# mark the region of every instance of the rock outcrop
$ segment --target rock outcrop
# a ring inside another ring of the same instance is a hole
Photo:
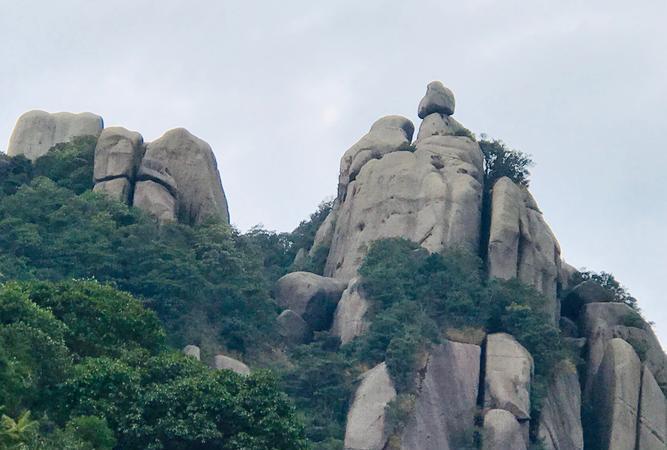
[[[331,334],[340,338],[342,345],[346,344],[356,337],[366,332],[369,326],[369,321],[364,317],[371,303],[365,297],[359,278],[354,278],[350,282],[346,290],[343,292],[334,314],[334,320],[331,329]]]
[[[250,370],[248,366],[242,362],[238,360],[222,354],[219,354],[214,357],[214,368],[220,370],[230,370],[237,373],[241,375],[246,375],[250,374]]]
[[[420,102],[418,108],[418,116],[422,119],[433,113],[437,113],[450,116],[454,114],[455,104],[455,99],[451,90],[446,87],[439,81],[433,81],[427,85],[427,91],[424,97]]]
[[[645,366],[643,369],[641,387],[639,418],[638,443],[637,450],[663,450],[667,448],[667,402],[660,387],[654,377],[649,368]]]
[[[530,390],[533,373],[533,359],[529,352],[510,335],[505,333],[495,333],[487,336],[486,347],[486,367],[484,397],[484,407],[494,409],[502,409],[510,412],[519,420],[530,420]]]
[[[396,397],[396,392],[386,367],[386,363],[382,363],[362,375],[360,384],[354,396],[347,418],[347,423],[344,442],[345,450],[383,450],[388,438],[385,428],[386,405]]]
[[[541,409],[538,437],[542,439],[546,450],[583,450],[584,446],[583,433],[581,418],[581,390],[576,369],[570,362],[563,362],[558,366],[549,386],[547,396]]]
[[[101,181],[95,184],[93,188],[94,192],[102,193],[111,198],[122,203],[129,204],[133,192],[132,185],[128,179],[124,177],[120,177],[105,181]]]
[[[591,303],[613,302],[613,295],[611,292],[592,280],[586,280],[573,287],[563,300],[562,305],[562,315],[573,318],[578,317],[584,305]]]
[[[532,196],[524,187],[519,186],[507,177],[502,177],[494,184],[491,195],[491,215],[488,250],[488,270],[490,276],[503,279],[517,278],[524,283],[533,286],[550,300],[547,311],[557,323],[560,311],[557,295],[558,278],[560,271],[560,247],[555,237],[546,223]]]
[[[277,281],[274,290],[274,295],[278,305],[285,309],[289,309],[301,316],[313,331],[319,331],[327,329],[331,326],[334,312],[343,292],[348,284],[338,280],[321,276],[307,272],[293,272],[284,276]]]
[[[483,440],[483,450],[526,450],[527,448],[522,428],[512,413],[501,409],[491,409],[484,415]]]
[[[141,181],[136,183],[133,202],[134,206],[148,213],[161,222],[171,222],[176,221],[176,208],[177,210],[176,200],[169,190],[161,184],[151,180]]]
[[[594,442],[600,448],[607,450],[634,450],[636,445],[637,419],[640,392],[641,376],[641,363],[633,348],[622,339],[616,338],[608,342],[603,359],[598,371],[593,389],[593,401],[592,406],[596,423],[594,429]]]
[[[182,127],[166,132],[163,136],[147,145],[144,158],[159,161],[174,180],[178,188],[176,203],[177,216],[182,223],[197,224],[212,216],[219,217],[229,223],[228,206],[221,182],[216,160],[211,148],[207,143],[193,135]]]
[[[312,336],[312,332],[310,328],[300,315],[289,309],[285,309],[277,318],[278,328],[278,333],[282,336],[286,343],[293,345],[304,344],[311,340]]]
[[[91,113],[85,113],[75,114],[66,112],[50,113],[43,111],[35,110],[24,113],[18,120],[9,141],[7,152],[10,156],[22,155],[33,161],[47,153],[49,149],[57,144],[68,142],[74,137],[85,136],[99,137],[104,127],[103,119],[99,116]]]
[[[199,347],[194,345],[188,345],[183,348],[183,353],[187,356],[193,357],[194,358],[199,361],[201,358],[201,352]]]
[[[143,155],[143,138],[139,133],[120,127],[110,127],[103,130],[99,136],[95,150],[94,165],[94,180],[96,183],[118,178],[124,178],[133,182]]]
[[[401,441],[403,449],[418,450],[455,450],[466,448],[472,444],[478,394],[481,348],[475,345],[446,341],[431,350],[424,367],[419,371],[420,375],[417,385],[417,396],[414,412],[404,431]]]

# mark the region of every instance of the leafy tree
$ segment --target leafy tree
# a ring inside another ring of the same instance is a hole
[[[93,136],[74,137],[70,142],[57,144],[44,155],[36,159],[34,165],[34,176],[47,176],[61,186],[79,194],[93,188],[93,177],[94,155],[97,139]]]
[[[486,186],[490,189],[498,178],[507,177],[516,183],[527,187],[529,185],[530,167],[535,164],[529,155],[508,147],[502,140],[490,140],[483,134],[479,144],[485,159],[485,166],[484,164]]]
[[[583,270],[576,273],[574,277],[573,282],[575,285],[584,281],[591,280],[610,291],[614,298],[614,301],[627,304],[629,306],[638,311],[639,309],[637,299],[632,296],[629,291],[616,280],[613,274],[603,271],[598,273],[593,271]]]
[[[12,157],[0,152],[0,198],[4,195],[13,195],[21,185],[28,183],[32,177],[33,168],[31,162],[23,155]]]

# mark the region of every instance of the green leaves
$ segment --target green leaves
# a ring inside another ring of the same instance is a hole
[[[487,188],[491,188],[495,181],[503,177],[507,177],[519,185],[528,186],[530,173],[529,168],[535,165],[530,155],[521,152],[510,148],[502,140],[487,140],[486,136],[482,134],[479,144],[485,159],[485,181]]]

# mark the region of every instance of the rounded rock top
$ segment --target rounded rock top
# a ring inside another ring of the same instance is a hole
[[[427,85],[427,90],[425,95],[418,105],[418,114],[419,118],[423,119],[427,116],[433,113],[437,113],[450,116],[454,114],[455,106],[455,100],[453,92],[439,81],[433,81]]]

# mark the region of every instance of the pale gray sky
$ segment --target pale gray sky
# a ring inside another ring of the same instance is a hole
[[[290,230],[335,191],[339,158],[380,116],[399,113],[417,122],[416,109],[429,80],[440,79],[456,93],[456,118],[473,131],[499,138],[534,157],[532,190],[560,242],[567,260],[575,266],[611,271],[638,297],[647,317],[654,322],[663,342],[667,342],[667,308],[663,283],[667,273],[667,208],[665,128],[667,123],[667,2],[663,0],[624,1],[604,0],[328,1],[73,1],[0,0],[0,148],[4,148],[17,117],[26,110],[91,111],[103,116],[107,125],[120,125],[139,131],[150,141],[172,127],[184,126],[211,144],[216,152],[234,223],[243,230],[258,223],[275,230]]]

